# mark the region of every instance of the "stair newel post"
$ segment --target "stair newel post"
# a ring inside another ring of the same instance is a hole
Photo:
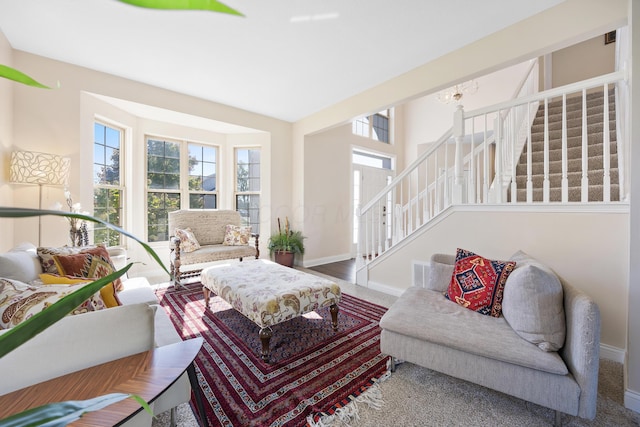
[[[544,103],[544,140],[543,167],[544,171],[543,184],[543,202],[548,204],[550,197],[549,164],[549,135],[548,102],[548,98],[545,98]]]
[[[603,202],[610,202],[610,145],[609,122],[609,95],[608,84],[604,83],[603,106],[603,166],[604,170],[603,183]]]
[[[582,163],[581,194],[581,202],[584,203],[588,202],[588,188],[589,184],[588,175],[588,138],[587,115],[587,96],[586,89],[582,89]]]
[[[563,94],[562,99],[562,143],[562,171],[561,192],[562,202],[565,203],[568,201],[568,163],[567,140],[567,122],[566,99],[566,94]]]
[[[462,145],[464,137],[464,111],[462,105],[458,105],[454,113],[453,128],[453,134],[455,142],[454,184],[452,194],[452,202],[455,204],[463,204],[463,186],[464,181],[463,160],[463,152]]]
[[[363,222],[361,209],[361,205],[359,203],[355,209],[357,221],[358,221],[358,234],[356,244],[356,269],[358,269],[366,264],[364,261],[363,247],[362,243],[363,233]]]

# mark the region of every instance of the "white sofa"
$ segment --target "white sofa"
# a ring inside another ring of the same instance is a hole
[[[122,306],[75,315],[66,317],[15,350],[0,359],[0,395],[5,394],[62,375],[157,347],[179,342],[181,339],[164,309],[160,306],[153,290],[145,278],[123,278],[124,289],[118,295]],[[37,279],[42,270],[33,245],[26,244],[0,255],[0,277],[21,281],[27,283]],[[191,389],[186,372],[161,395],[150,404],[155,415],[170,410],[190,399]],[[151,416],[144,410],[124,424],[128,426],[151,426]],[[126,264],[126,252],[118,248],[108,250],[117,269]]]
[[[599,359],[600,317],[598,306],[585,294],[561,280],[549,269],[520,251],[511,259],[517,261],[516,267],[506,281],[502,306],[503,316],[497,318],[477,313],[446,299],[443,294],[452,275],[455,256],[437,254],[432,257],[427,288],[414,286],[406,290],[381,319],[381,351],[397,359],[409,362],[499,391],[556,410],[556,425],[561,423],[560,412],[593,420],[596,411]],[[560,321],[560,328],[555,326],[547,329],[546,334],[532,333],[536,328],[542,329],[547,319],[556,316]],[[552,294],[543,282],[554,283],[561,289]],[[506,311],[509,304],[519,308],[520,312],[511,314]],[[557,351],[549,347],[549,341],[560,347]],[[537,311],[541,313],[539,318],[528,316]],[[528,322],[528,328],[517,327]],[[550,310],[559,303],[559,309]]]

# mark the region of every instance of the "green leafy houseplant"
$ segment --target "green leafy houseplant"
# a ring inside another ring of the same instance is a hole
[[[305,238],[300,231],[291,230],[288,218],[285,218],[285,226],[283,231],[280,220],[278,217],[278,231],[271,235],[268,244],[270,255],[275,255],[275,261],[292,268],[295,254],[304,254],[304,240]]]
[[[106,285],[126,273],[131,267],[133,263],[129,263],[123,268],[106,276],[88,284],[62,298],[50,306],[0,335],[0,358],[12,351],[64,317],[79,305]],[[20,413],[0,421],[0,427],[40,425],[50,425],[63,426],[81,417],[83,413],[100,409],[107,405],[129,397],[136,399],[148,412],[152,413],[150,407],[139,396],[117,393],[94,398],[80,402],[64,402],[54,403]],[[128,232],[116,226],[94,217],[85,214],[60,211],[5,207],[0,207],[0,217],[13,218],[20,218],[47,215],[60,216],[99,223],[136,241],[143,246],[147,252],[163,269],[170,276],[169,272],[153,249],[147,244]]]

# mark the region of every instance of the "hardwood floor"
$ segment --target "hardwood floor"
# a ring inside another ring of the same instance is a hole
[[[355,282],[355,259],[348,260],[311,267],[308,269],[316,271],[320,273],[325,274],[353,283]]]

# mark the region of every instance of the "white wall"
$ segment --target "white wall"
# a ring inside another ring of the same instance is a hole
[[[456,108],[456,103],[444,104],[437,100],[437,92],[408,102],[403,106],[405,111],[404,121],[406,140],[406,148],[407,164],[421,152],[420,145],[434,142],[453,126],[453,114]],[[470,111],[509,100],[513,98],[518,87],[528,70],[530,65],[529,60],[519,64],[499,70],[476,79],[479,85],[477,93],[464,95],[460,104],[464,107],[465,111]]]
[[[402,158],[403,146],[401,142],[387,144],[353,134],[350,124],[305,137],[304,186],[305,199],[303,215],[295,215],[304,218],[304,223],[292,223],[299,229],[303,229],[306,237],[305,246],[304,265],[306,266],[346,259],[350,257],[352,242],[352,205],[353,191],[351,154],[354,147],[368,151],[386,155],[395,159]],[[398,111],[396,116],[401,116],[402,112]],[[402,167],[401,160],[398,167]]]
[[[522,250],[546,264],[571,284],[590,295],[599,305],[602,316],[601,342],[620,349],[626,349],[627,309],[622,301],[629,291],[628,283],[629,257],[616,255],[626,253],[629,243],[629,230],[628,213],[624,211],[617,214],[605,214],[589,211],[570,213],[524,207],[516,213],[477,207],[456,208],[439,223],[429,228],[421,236],[377,264],[370,271],[369,279],[372,287],[404,289],[411,285],[411,260],[428,261],[433,253],[455,254],[457,247],[467,249],[491,259],[507,259],[518,250]]]
[[[613,72],[615,69],[615,43],[604,45],[604,35],[600,35],[593,38],[563,49],[558,50],[552,54],[552,77],[553,87],[557,87]]]
[[[12,91],[13,85],[18,84],[0,77],[0,151],[5,152],[10,152],[12,143],[12,132],[13,112],[12,108],[13,100]],[[3,157],[0,163],[0,205],[7,206],[12,204],[12,196],[10,184],[8,184],[9,174],[9,158]],[[0,251],[5,251],[11,247],[13,243],[13,227],[11,227],[11,221],[0,221],[0,235],[4,237],[0,241]],[[12,66],[12,50],[5,36],[0,31],[0,64],[8,66]]]
[[[277,205],[281,211],[291,209],[291,190],[290,155],[291,127],[289,123],[188,96],[156,88],[143,84],[13,50],[14,66],[29,74],[36,70],[45,84],[60,80],[61,88],[49,91],[39,90],[18,85],[14,89],[12,147],[29,150],[49,152],[71,157],[71,193],[80,196],[79,202],[87,207],[92,205],[91,186],[92,179],[91,170],[92,123],[95,113],[114,119],[135,130],[133,137],[134,150],[144,150],[143,133],[149,130],[174,136],[188,131],[175,126],[169,129],[158,124],[153,126],[114,108],[103,107],[97,108],[98,102],[88,100],[92,97],[85,92],[118,98],[259,130],[271,136],[269,141],[261,140],[260,144],[266,144],[268,151],[264,182],[277,190],[265,193],[265,210]],[[68,238],[61,218],[45,218],[42,245],[57,245],[66,243]],[[37,207],[37,187],[16,186],[12,189],[15,206]],[[15,221],[15,236],[11,244],[26,240],[37,241],[37,228],[23,219]],[[62,199],[62,189],[52,188],[45,190],[44,207]],[[8,163],[11,149],[3,147],[0,153],[4,164]],[[213,138],[197,130],[189,130],[194,138]],[[134,171],[139,172],[144,170],[144,163],[140,163]],[[133,200],[140,200],[143,192],[136,192]],[[6,185],[7,175],[0,179],[0,185]],[[264,219],[268,229],[270,216],[268,212]],[[141,224],[132,224],[139,232]],[[270,235],[267,228],[262,234]],[[2,225],[9,220],[1,220]],[[237,135],[232,138],[242,138]]]
[[[630,271],[628,301],[629,320],[628,347],[628,359],[625,365],[625,405],[640,413],[640,311],[637,307],[640,307],[640,204],[636,201],[640,200],[640,126],[637,126],[640,122],[640,8],[637,1],[633,1],[629,4],[631,19],[630,25],[631,49],[631,92],[630,101],[631,105],[630,122],[631,164],[636,166],[631,168],[631,182],[630,241],[630,248],[621,254],[629,255]],[[639,82],[634,81],[639,78]]]

